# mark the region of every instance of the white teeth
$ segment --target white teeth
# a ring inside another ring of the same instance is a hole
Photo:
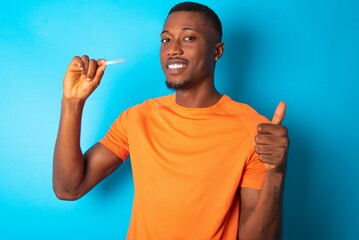
[[[185,64],[172,64],[168,65],[168,68],[173,69],[177,69],[186,67],[185,66]]]

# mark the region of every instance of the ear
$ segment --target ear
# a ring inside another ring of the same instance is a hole
[[[222,42],[218,42],[217,44],[216,42],[215,55],[215,60],[217,60],[222,57],[224,50],[224,43]]]

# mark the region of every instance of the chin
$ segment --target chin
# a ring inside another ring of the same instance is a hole
[[[174,81],[166,80],[165,85],[166,83],[166,86],[170,89],[176,90],[180,90],[187,89],[189,86],[189,80],[179,81]]]

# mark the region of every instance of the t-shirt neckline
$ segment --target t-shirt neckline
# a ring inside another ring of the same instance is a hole
[[[200,108],[195,108],[185,107],[178,104],[175,99],[175,93],[170,95],[170,99],[175,108],[181,111],[191,113],[203,113],[212,112],[216,110],[222,106],[226,101],[230,100],[230,97],[226,95],[222,95],[222,96],[215,104],[208,107]]]

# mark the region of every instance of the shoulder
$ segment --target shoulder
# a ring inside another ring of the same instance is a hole
[[[168,95],[164,96],[153,98],[148,99],[139,104],[132,106],[125,110],[121,115],[133,116],[137,117],[142,116],[146,116],[152,113],[158,109],[163,107],[167,107],[173,104],[172,97],[173,99],[173,95]]]
[[[150,109],[155,109],[161,107],[167,107],[173,104],[174,95],[165,95],[167,96],[163,96],[149,99],[138,105],[139,108]]]
[[[269,122],[269,120],[264,116],[257,112],[254,108],[249,105],[248,104],[236,101],[225,95],[224,98],[222,106],[222,110],[226,112],[227,114],[235,116],[244,127],[248,129],[251,132],[256,131],[257,125],[261,123]]]
[[[245,118],[253,119],[254,118],[265,118],[265,117],[258,113],[254,108],[249,105],[245,103],[239,102],[232,99],[229,96],[225,95],[224,94],[223,99],[222,109],[228,113],[229,114],[237,115],[238,117]]]

